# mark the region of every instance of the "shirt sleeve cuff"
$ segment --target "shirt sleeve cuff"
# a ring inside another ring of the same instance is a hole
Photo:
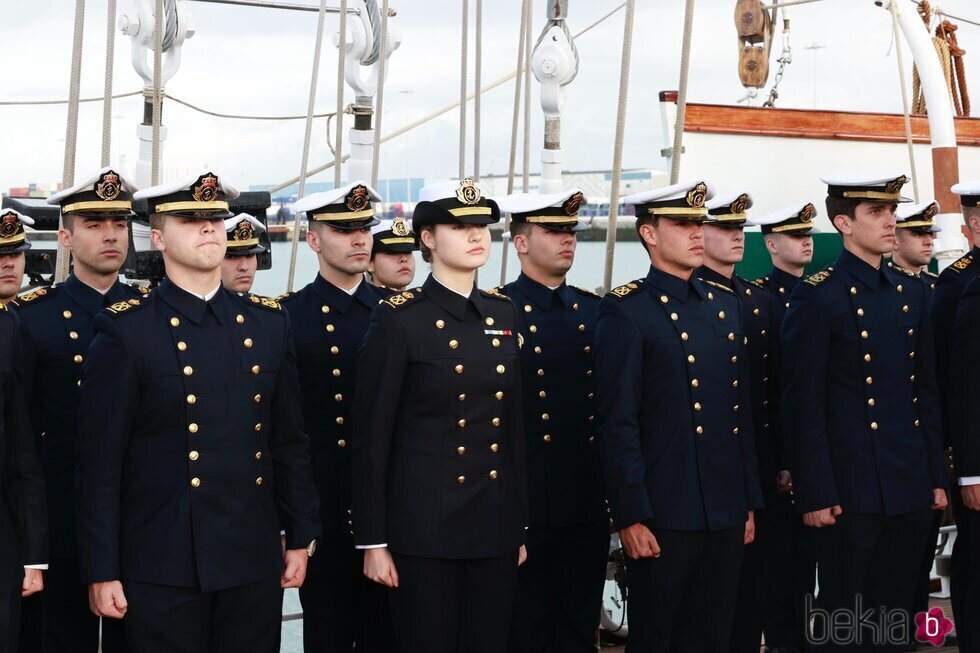
[[[387,542],[382,544],[360,545],[356,545],[355,549],[361,550],[376,549],[383,548],[387,548]]]
[[[958,482],[959,486],[965,486],[976,485],[980,484],[980,476],[972,476],[968,477],[961,477]]]
[[[31,564],[29,565],[24,565],[24,568],[27,569],[48,570],[50,565],[46,564]]]

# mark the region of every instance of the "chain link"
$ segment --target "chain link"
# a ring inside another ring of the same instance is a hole
[[[775,77],[774,83],[770,91],[769,96],[763,106],[766,108],[775,108],[775,101],[779,98],[778,88],[783,78],[786,65],[792,62],[792,47],[786,46],[777,62],[780,64]]]

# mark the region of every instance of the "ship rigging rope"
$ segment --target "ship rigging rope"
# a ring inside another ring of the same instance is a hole
[[[65,149],[63,164],[63,188],[69,188],[74,185],[75,165],[79,111],[80,84],[84,28],[85,0],[76,0],[70,80],[69,87],[68,113],[66,130]],[[55,282],[61,282],[68,277],[69,257],[66,248],[59,242],[56,259],[55,276]],[[60,227],[64,222],[59,218]]]
[[[341,0],[339,28],[338,51],[338,65],[336,87],[337,106],[335,115],[336,121],[335,145],[332,149],[334,156],[334,188],[341,186],[341,156],[343,136],[344,99],[345,85],[345,80],[347,25],[347,0]],[[328,117],[327,133],[329,142],[330,125]]]
[[[459,102],[455,101],[383,137],[380,142],[384,143],[399,137],[452,111],[458,107]],[[506,83],[520,75],[520,72],[511,72],[499,78],[483,88],[468,95],[467,100],[472,99],[478,93],[486,93]],[[623,2],[585,28],[581,30],[575,35],[576,39],[582,36],[604,22],[627,6],[628,2]],[[299,181],[299,177],[294,177],[267,189],[271,193],[277,192],[295,184]],[[318,174],[335,166],[335,161],[331,161],[307,171],[306,176],[309,177]],[[350,154],[344,154],[341,158],[341,164],[349,159]]]
[[[515,81],[509,163],[507,192],[508,196],[513,192],[514,186],[516,166],[517,140],[520,117],[522,82],[522,74],[524,66],[526,37],[529,28],[528,24],[530,19],[530,0],[523,0],[522,5],[520,27],[518,37],[518,49],[516,69],[514,75]],[[507,235],[503,239],[503,244],[499,285],[504,285],[506,281],[506,274],[509,250]],[[504,225],[504,233],[509,234],[511,218],[507,213]]]
[[[313,120],[319,74],[319,69],[322,47],[324,26],[327,0],[321,0],[320,5],[313,59],[303,149],[300,172],[299,193],[300,198],[304,195],[312,133]],[[291,253],[287,284],[287,292],[292,292],[294,284],[296,263],[297,259],[299,234],[301,226],[301,213],[297,211],[295,215],[291,246]]]
[[[603,287],[606,291],[611,288],[618,213],[619,194],[621,179],[627,105],[635,8],[635,0],[627,0],[622,53],[619,94],[617,114],[609,214],[606,239],[605,265]]]
[[[899,24],[897,3],[891,1],[890,6],[893,28],[893,36],[896,48],[898,71],[901,92],[906,140],[913,186],[914,202],[919,203],[919,188],[911,127],[908,92],[904,74],[904,66],[903,51]]]
[[[164,11],[166,19],[165,24],[165,29],[162,46],[165,53],[170,51],[176,38],[178,30],[178,15],[176,7],[176,0],[165,0],[164,7]]]
[[[939,58],[957,116],[970,116],[971,106],[963,59],[966,51],[959,47],[956,35],[957,26],[945,19],[936,26],[933,42]],[[913,65],[913,112],[923,114],[927,112],[924,95],[921,91],[921,86],[917,68]],[[953,17],[930,5],[929,0],[922,0],[918,3],[918,13],[929,30],[933,16]]]
[[[106,46],[106,56],[103,103],[103,125],[101,167],[106,167],[110,165],[111,151],[112,92],[113,86],[114,60],[115,29],[117,0],[108,0],[107,11]]]
[[[684,128],[686,117],[690,57],[693,26],[694,0],[686,0],[684,23],[682,51],[678,92],[678,98],[673,147],[671,153],[671,165],[670,184],[678,183],[682,153]]]
[[[531,140],[530,136],[531,128],[531,92],[532,24],[531,13],[528,17],[527,29],[525,33],[524,64],[524,109],[523,132],[522,192],[528,193],[530,189],[530,158]]]
[[[459,148],[458,175],[460,179],[465,178],[466,138],[466,103],[468,81],[467,77],[468,67],[468,28],[469,0],[462,0],[461,37],[460,70],[459,132]]]
[[[152,115],[151,186],[159,185],[160,173],[161,143],[160,145],[162,113],[162,64],[163,38],[165,25],[163,21],[164,7],[164,0],[156,0],[156,5],[154,25],[154,37],[152,95]]]
[[[380,140],[379,136],[381,132],[384,102],[384,93],[386,72],[388,24],[389,0],[383,0],[383,8],[381,16],[381,36],[382,56],[378,59],[377,106],[375,116],[375,122],[372,164],[371,183],[372,187],[376,187],[378,182],[380,151]]]
[[[483,0],[476,0],[475,7],[476,11],[475,22],[475,60],[474,83],[476,89],[480,89],[482,82],[483,17]],[[482,127],[482,94],[476,93],[474,100],[474,142],[473,165],[473,175],[476,180],[480,180],[481,135]]]
[[[232,114],[214,111],[203,108],[163,91],[162,96],[197,112],[214,117],[229,119],[265,121],[283,121],[306,120],[306,115],[254,115]],[[68,104],[69,100],[29,100],[21,101],[12,100],[8,101],[0,101],[0,106],[47,106]],[[145,91],[134,91],[129,93],[113,94],[110,99],[114,100],[143,95]],[[106,101],[104,96],[84,98],[78,100],[80,104]],[[336,112],[316,113],[313,118],[330,118],[336,116]]]

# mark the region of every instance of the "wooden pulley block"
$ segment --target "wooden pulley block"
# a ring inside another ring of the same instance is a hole
[[[769,23],[771,19],[764,9],[761,0],[736,0],[734,15],[735,24],[738,32],[739,39],[754,44],[760,43],[766,40],[767,36],[771,31]]]
[[[744,87],[762,88],[766,85],[769,73],[769,48],[750,45],[743,45],[739,54],[738,74]]]

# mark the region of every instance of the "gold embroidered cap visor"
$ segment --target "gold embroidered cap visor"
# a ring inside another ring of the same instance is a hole
[[[379,253],[395,254],[408,253],[419,250],[419,245],[417,240],[414,235],[404,236],[396,236],[390,231],[382,231],[374,235],[372,254]]]
[[[440,224],[462,224],[485,225],[497,223],[500,219],[500,209],[493,199],[481,198],[474,204],[465,204],[454,198],[446,198],[433,201],[421,201],[416,205],[412,218],[412,228],[417,234],[422,226]]]
[[[578,232],[588,228],[588,224],[580,220],[577,212],[569,216],[562,207],[548,207],[525,213],[511,213],[512,223],[524,223],[535,224],[548,230],[560,232]]]
[[[349,231],[368,229],[380,223],[380,219],[376,217],[373,206],[369,203],[366,208],[356,211],[351,211],[344,203],[328,205],[306,213],[309,220],[328,224],[335,229]]]
[[[707,221],[708,211],[705,207],[691,207],[684,198],[674,200],[635,204],[635,213],[638,218],[646,216],[663,217],[681,221],[693,222],[701,224]]]
[[[200,201],[195,198],[192,190],[185,190],[172,194],[148,199],[149,205],[153,213],[176,217],[199,219],[226,219],[234,216],[230,209],[226,196],[219,192],[214,198],[207,201]]]

